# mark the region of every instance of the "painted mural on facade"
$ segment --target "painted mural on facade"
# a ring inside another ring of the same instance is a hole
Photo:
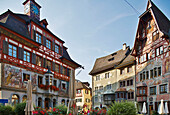
[[[21,69],[17,67],[7,64],[5,64],[4,67],[4,71],[5,81],[4,85],[7,86],[19,88],[26,88],[26,84],[27,85],[25,81],[24,83],[24,79],[23,74],[26,74],[30,75],[30,78],[32,82],[33,88],[35,91],[36,80],[36,76],[38,76],[34,73],[29,71],[27,71],[23,69]]]

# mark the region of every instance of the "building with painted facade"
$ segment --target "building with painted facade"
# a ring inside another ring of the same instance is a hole
[[[64,41],[58,37],[48,29],[48,23],[46,19],[40,20],[40,10],[41,6],[33,0],[27,0],[23,3],[24,7],[24,14],[14,13],[9,10],[0,15],[0,99],[8,99],[8,103],[14,105],[23,101],[27,99],[26,92],[26,84],[28,80],[32,80],[33,89],[33,93],[32,95],[34,104],[44,108],[53,107],[59,104],[63,104],[67,105],[69,101],[69,82],[71,77],[75,81],[75,69],[81,66],[71,59],[67,51],[67,47],[64,46]],[[72,93],[76,93],[73,90]]]
[[[92,106],[92,94],[90,86],[89,88],[90,84],[87,82],[82,82],[78,80],[75,81],[76,93],[76,98],[75,96],[77,106],[79,111],[83,111],[81,110],[86,109],[86,113],[88,109],[90,110]]]
[[[135,56],[137,64],[136,65],[136,80],[137,96],[137,100],[139,107],[139,111],[141,111],[143,103],[146,102],[148,114],[150,114],[151,115],[153,110],[157,111],[158,109],[159,104],[162,98],[164,102],[168,102],[169,109],[170,111],[170,51],[169,47],[170,33],[170,22],[169,20],[154,3],[150,0],[148,0],[146,11],[139,17],[139,21],[133,50],[132,55]]]
[[[125,100],[129,100],[134,101],[135,94],[135,90],[134,86],[135,84],[134,80],[135,76],[135,59],[134,57],[130,55],[131,51],[129,45],[127,48],[126,44],[123,44],[123,48],[107,56],[96,59],[95,63],[93,67],[93,68],[89,74],[92,75],[92,92],[93,104],[93,108],[101,108],[106,107],[110,105],[115,101]]]

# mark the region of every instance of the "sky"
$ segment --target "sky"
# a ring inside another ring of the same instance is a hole
[[[140,13],[138,13],[123,0],[35,0],[38,4],[42,6],[40,13],[40,20],[46,18],[48,22],[48,28],[56,35],[66,43],[64,44],[68,49],[68,51],[72,59],[81,65],[86,69],[77,69],[75,74],[80,73],[75,78],[84,82],[88,81],[91,85],[91,77],[89,73],[92,69],[95,62],[96,58],[102,57],[110,54],[122,48],[124,43],[125,43],[132,48],[134,43],[136,31],[137,31],[138,20],[140,15],[146,10],[147,0],[126,0]],[[15,13],[24,13],[24,6],[21,4],[26,0],[0,0],[1,7],[0,10],[0,15],[9,9]],[[152,0],[161,10],[169,19],[170,17],[170,0]],[[79,73],[80,70],[82,71]]]

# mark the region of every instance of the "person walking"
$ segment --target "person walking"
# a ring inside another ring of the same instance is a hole
[[[90,115],[90,110],[88,108],[87,115]]]

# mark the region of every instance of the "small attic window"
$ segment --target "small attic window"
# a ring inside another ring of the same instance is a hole
[[[112,53],[114,54],[110,54],[113,56],[117,54],[118,53]]]
[[[43,27],[46,28],[46,26],[43,22]]]
[[[110,61],[114,60],[114,57],[111,58],[107,60]]]

